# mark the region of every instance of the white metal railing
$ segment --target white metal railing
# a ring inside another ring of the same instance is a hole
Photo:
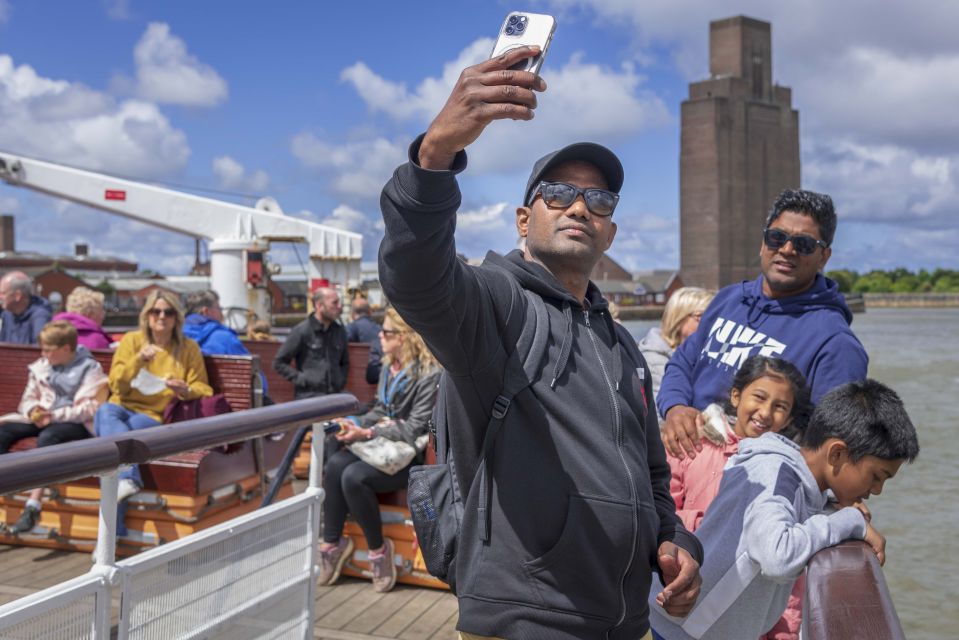
[[[111,638],[111,596],[119,591],[120,607],[116,639],[228,638],[261,639],[312,638],[315,589],[318,569],[316,562],[323,492],[320,481],[324,434],[317,428],[312,441],[309,482],[306,492],[121,561],[115,560],[118,470],[100,475],[100,518],[94,566],[89,573],[0,606],[0,640],[75,640],[79,639],[106,640]]]

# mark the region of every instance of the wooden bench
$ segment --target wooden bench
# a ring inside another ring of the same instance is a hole
[[[258,453],[256,441],[247,441],[229,448],[187,452],[141,465],[144,490],[130,500],[136,506],[128,511],[126,523],[139,542],[148,546],[180,537],[255,508],[257,496],[261,495],[268,470],[278,467],[293,435],[288,432],[281,438],[258,438],[262,446]],[[51,499],[42,512],[41,529],[57,532],[46,539],[31,539],[29,535],[5,541],[73,549],[95,541],[97,523],[96,508],[99,498],[99,483],[95,477],[51,487]],[[249,409],[255,404],[254,382],[259,370],[259,357],[254,356],[208,356],[204,358],[209,381],[215,392],[223,394],[234,412]],[[0,413],[15,413],[29,374],[26,366],[40,357],[39,347],[32,345],[0,344]],[[9,496],[0,499],[4,522],[11,525],[22,509],[22,496]],[[114,352],[93,349],[92,353],[108,374]],[[36,447],[36,438],[25,438],[16,443],[12,451]],[[289,484],[281,495],[292,495]]]

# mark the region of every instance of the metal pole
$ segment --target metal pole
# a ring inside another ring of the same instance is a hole
[[[297,430],[287,451],[286,452],[266,494],[261,501],[260,508],[267,506],[271,504],[283,483],[305,437],[307,431],[310,427],[306,425]]]

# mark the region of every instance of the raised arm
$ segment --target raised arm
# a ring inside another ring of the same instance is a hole
[[[530,119],[536,104],[534,91],[545,88],[543,81],[533,74],[507,68],[532,53],[524,47],[464,70],[444,107],[424,135],[411,144],[409,162],[399,167],[382,193],[381,204],[385,225],[385,235],[379,254],[380,279],[386,296],[410,325],[423,336],[442,365],[452,373],[467,373],[483,366],[491,355],[487,342],[497,337],[489,291],[481,279],[457,258],[454,243],[455,217],[461,198],[455,175],[466,167],[465,148],[479,137],[487,125],[498,119]]]

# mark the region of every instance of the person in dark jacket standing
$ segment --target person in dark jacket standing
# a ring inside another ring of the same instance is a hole
[[[338,320],[343,309],[337,292],[332,288],[320,287],[313,294],[314,313],[293,328],[288,337],[278,351],[273,363],[274,369],[284,377],[294,383],[296,399],[304,398],[339,392],[345,387],[349,363],[346,331]]]
[[[351,314],[353,321],[346,327],[347,331],[348,342],[357,342],[368,343],[370,347],[366,372],[366,381],[370,384],[375,384],[379,382],[382,365],[381,361],[383,354],[382,347],[379,337],[381,327],[371,316],[370,302],[365,298],[355,297],[351,304]]]
[[[814,405],[825,393],[843,384],[866,379],[868,356],[850,326],[853,318],[836,283],[821,273],[830,257],[838,219],[830,196],[803,190],[786,189],[777,197],[764,227],[760,250],[761,274],[757,279],[727,286],[719,292],[704,313],[696,332],[679,347],[666,367],[656,405],[665,419],[662,435],[665,446],[675,457],[695,456],[700,443],[701,411],[708,405],[723,400],[739,367],[752,355],[780,357],[792,362],[808,380]]]
[[[52,308],[46,299],[33,294],[32,282],[29,276],[19,270],[5,274],[0,280],[0,303],[4,307],[0,319],[0,342],[24,344],[37,344],[40,331],[51,320]]]
[[[627,331],[611,319],[606,301],[588,275],[615,238],[616,226],[612,219],[623,181],[623,167],[612,151],[592,143],[572,144],[539,160],[533,168],[516,215],[516,227],[526,246],[503,257],[490,251],[481,267],[471,267],[457,259],[454,238],[456,212],[462,199],[455,176],[466,168],[466,149],[494,119],[529,120],[545,84],[537,75],[509,68],[539,51],[522,47],[464,70],[430,129],[410,146],[409,161],[398,168],[380,196],[386,231],[379,255],[379,276],[387,297],[407,322],[421,335],[445,370],[438,402],[449,430],[451,453],[465,507],[450,583],[459,599],[458,628],[464,637],[632,640],[649,636],[647,597],[653,571],[661,573],[666,587],[657,595],[671,615],[686,615],[698,596],[702,545],[682,526],[669,493],[670,472],[660,438],[646,364]],[[522,325],[534,317],[529,295],[541,296],[549,319],[548,345],[539,377],[514,397],[496,437],[491,463],[490,537],[483,541],[477,505],[482,477],[476,477],[484,434]]]

